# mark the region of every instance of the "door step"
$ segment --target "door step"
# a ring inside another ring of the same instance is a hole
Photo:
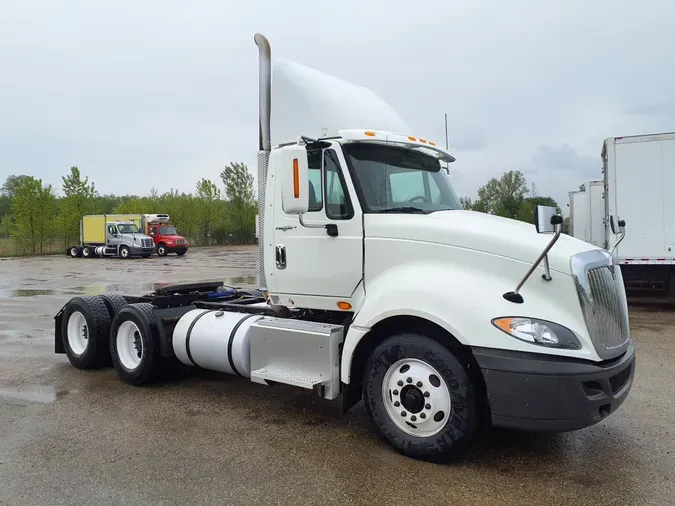
[[[312,390],[320,389],[322,384],[328,380],[328,378],[322,378],[317,376],[305,375],[289,372],[283,370],[266,367],[251,372],[251,381],[258,383],[265,383],[270,382],[281,383],[305,389]]]

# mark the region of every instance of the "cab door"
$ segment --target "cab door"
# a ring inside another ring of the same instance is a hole
[[[330,147],[321,149],[308,149],[309,209],[303,216],[285,214],[281,209],[275,211],[274,234],[274,272],[276,293],[286,295],[311,295],[349,299],[363,278],[363,230],[360,207],[346,169],[346,165],[339,144],[333,142]]]

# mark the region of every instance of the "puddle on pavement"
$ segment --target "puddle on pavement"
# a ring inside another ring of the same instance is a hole
[[[56,292],[54,290],[38,289],[27,289],[5,290],[0,289],[0,299],[3,299],[19,297],[29,297],[47,295],[52,295]]]
[[[0,389],[0,399],[4,399],[24,401],[49,404],[55,402],[58,396],[56,391],[50,387],[38,387],[30,390],[8,390]]]

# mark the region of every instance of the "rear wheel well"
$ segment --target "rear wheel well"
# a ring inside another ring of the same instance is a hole
[[[460,343],[455,337],[442,327],[421,317],[402,315],[387,318],[377,323],[359,342],[354,351],[350,371],[350,383],[346,386],[342,403],[344,412],[359,401],[362,397],[364,367],[370,354],[377,346],[387,338],[393,335],[408,331],[420,333],[438,342],[449,349],[463,365],[476,388],[481,415],[489,415],[489,406],[487,400],[487,391],[485,382],[477,362],[470,348]]]

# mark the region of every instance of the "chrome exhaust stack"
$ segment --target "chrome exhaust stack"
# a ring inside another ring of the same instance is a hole
[[[271,129],[270,125],[271,107],[271,50],[269,42],[266,37],[259,33],[255,33],[254,40],[259,50],[259,144],[257,160],[258,198],[258,231],[259,289],[267,296],[267,287],[264,262],[264,249],[265,243],[264,235],[265,191],[271,145]]]

